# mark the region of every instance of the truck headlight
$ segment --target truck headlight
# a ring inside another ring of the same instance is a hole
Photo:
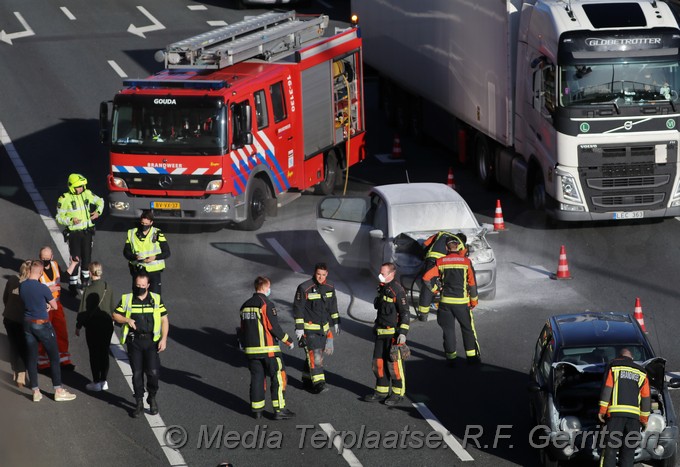
[[[565,173],[561,173],[560,176],[561,180],[562,194],[565,199],[568,200],[581,203],[581,199],[577,184],[573,176]]]
[[[680,206],[680,181],[676,187],[676,188],[672,197],[672,200],[670,204],[670,207]]]
[[[212,180],[207,184],[206,191],[210,192],[211,191],[217,191],[222,188],[223,182],[222,180]]]
[[[112,185],[122,189],[126,189],[128,188],[126,183],[122,178],[116,177],[112,177],[111,181]]]

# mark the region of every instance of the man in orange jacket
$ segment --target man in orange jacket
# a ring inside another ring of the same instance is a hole
[[[42,283],[48,286],[57,304],[57,308],[50,310],[49,319],[53,326],[57,341],[59,352],[60,365],[67,370],[74,370],[76,366],[72,363],[69,351],[69,346],[68,329],[62,305],[60,300],[61,290],[61,276],[59,267],[57,263],[53,258],[53,252],[50,247],[46,246],[40,249],[39,258],[44,267],[43,273],[39,280]],[[45,369],[50,367],[49,359],[45,350],[42,345],[39,347],[38,364],[39,369]],[[79,263],[77,258],[73,258],[67,270],[70,275],[75,271]]]

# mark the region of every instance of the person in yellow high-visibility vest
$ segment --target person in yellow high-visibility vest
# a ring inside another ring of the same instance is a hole
[[[87,179],[82,175],[74,173],[68,177],[68,192],[62,194],[58,200],[56,220],[59,224],[65,227],[64,236],[69,245],[70,256],[74,258],[78,257],[80,266],[69,277],[69,290],[72,295],[76,295],[78,290],[89,283],[89,272],[87,268],[91,260],[95,230],[94,221],[102,215],[104,207],[104,200],[90,191],[87,187]],[[78,269],[80,269],[81,284],[78,280]]]
[[[143,399],[144,393],[144,375],[146,375],[147,400],[151,415],[158,414],[158,406],[155,398],[159,388],[160,361],[159,354],[166,349],[169,326],[167,311],[160,295],[149,291],[149,277],[144,271],[136,275],[133,293],[123,295],[112,316],[114,321],[123,325],[121,343],[127,344],[128,356],[132,372],[132,382],[136,404],[131,415],[136,418],[144,413]]]
[[[170,249],[165,236],[161,230],[153,226],[154,220],[153,211],[149,209],[142,212],[138,226],[128,231],[123,253],[129,264],[130,272],[132,276],[133,288],[136,275],[140,272],[146,272],[149,277],[150,284],[149,291],[161,294],[161,273],[165,268],[165,261],[170,255]]]

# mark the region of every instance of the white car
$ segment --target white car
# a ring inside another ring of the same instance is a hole
[[[422,243],[432,234],[442,230],[454,233],[461,232],[466,235],[470,258],[475,269],[479,296],[484,299],[494,299],[496,292],[496,258],[485,236],[494,227],[489,224],[481,226],[465,201],[456,191],[444,184],[436,183],[413,183],[375,186],[366,197],[327,196],[319,203],[317,211],[317,230],[339,263],[343,266],[365,268],[377,272],[383,262],[394,262],[398,267],[398,273],[405,288],[412,290],[412,300],[414,300],[412,284],[423,266],[423,252]]]

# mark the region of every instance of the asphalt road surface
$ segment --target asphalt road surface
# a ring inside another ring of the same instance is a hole
[[[536,466],[538,457],[528,442],[527,373],[536,338],[548,315],[586,310],[632,312],[636,296],[641,298],[650,340],[671,371],[680,369],[680,349],[675,345],[677,328],[677,241],[680,225],[676,219],[650,222],[550,226],[542,212],[534,211],[502,190],[486,192],[450,151],[401,137],[404,162],[383,164],[374,155],[392,152],[393,134],[378,112],[376,81],[367,77],[368,159],[350,171],[349,193],[364,193],[374,184],[410,181],[445,182],[449,166],[454,168],[457,187],[482,222],[493,222],[495,200],[501,198],[507,230],[489,237],[498,259],[498,298],[481,302],[474,316],[484,363],[479,369],[460,365],[452,371],[443,364],[440,329],[434,321],[413,323],[408,338],[414,356],[406,365],[408,399],[394,409],[359,400],[372,390],[372,303],[377,271],[359,271],[339,267],[316,232],[314,215],[318,197],[306,194],[281,210],[256,233],[187,225],[162,225],[173,252],[163,276],[163,293],[171,324],[168,348],[161,356],[160,416],[133,420],[128,414],[133,402],[125,365],[112,364],[108,393],[86,393],[90,374],[84,337],[73,336],[77,299],[64,298],[76,371],[65,374],[65,383],[79,396],[73,403],[55,403],[50,396],[37,404],[12,384],[3,328],[0,332],[0,400],[4,417],[0,429],[0,465],[115,466],[212,466],[227,460],[238,466],[291,465],[365,466],[406,465]],[[16,273],[22,259],[35,257],[42,245],[51,245],[62,267],[64,244],[57,232],[50,232],[57,199],[71,171],[85,174],[93,191],[105,195],[106,150],[98,143],[98,102],[110,99],[121,86],[121,74],[140,78],[159,70],[152,54],[166,44],[209,29],[208,21],[233,22],[252,11],[240,11],[230,2],[143,1],[92,2],[73,0],[47,4],[33,0],[6,0],[0,9],[0,124],[0,214],[0,272],[4,278]],[[234,336],[240,304],[251,295],[253,277],[264,274],[272,278],[272,296],[279,306],[283,328],[293,333],[292,302],[296,285],[309,277],[317,261],[326,261],[339,292],[343,332],[336,338],[336,352],[328,361],[329,392],[314,397],[301,388],[302,350],[283,351],[289,378],[286,400],[298,417],[289,421],[274,421],[271,414],[258,424],[251,418],[248,401],[249,373]],[[128,223],[107,216],[98,224],[93,257],[105,264],[105,278],[119,294],[129,291],[130,279],[122,252]],[[315,2],[303,11],[328,13],[337,22],[348,18],[349,1]],[[560,245],[566,247],[572,281],[552,281],[547,276],[557,268]],[[40,388],[52,395],[48,375],[40,375]],[[132,26],[146,29],[145,38],[127,31]],[[341,438],[347,448],[336,448]]]

